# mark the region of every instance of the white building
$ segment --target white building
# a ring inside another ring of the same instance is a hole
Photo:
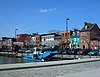
[[[56,42],[58,42],[56,37],[61,36],[60,37],[62,36],[55,33],[50,33],[48,34],[42,34],[41,37],[41,45],[45,45],[51,47],[57,44]],[[56,38],[56,41],[55,39]]]
[[[35,46],[36,44],[36,36],[33,36],[31,41]]]

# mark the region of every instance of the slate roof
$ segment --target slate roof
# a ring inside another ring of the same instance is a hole
[[[84,26],[81,31],[89,31],[97,24],[86,23],[88,24]]]

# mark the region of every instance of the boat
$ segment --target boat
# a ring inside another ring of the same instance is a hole
[[[52,57],[53,56],[57,54],[58,54],[59,51],[57,50],[53,50],[47,49],[42,52],[41,51],[39,52],[40,51],[37,52],[35,48],[35,51],[32,53],[30,53],[24,56],[23,59],[26,60],[37,60],[46,61],[51,59]]]

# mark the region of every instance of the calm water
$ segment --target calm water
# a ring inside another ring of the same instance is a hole
[[[9,64],[20,63],[24,63],[23,59],[21,58],[10,57],[4,56],[0,56],[0,64]]]

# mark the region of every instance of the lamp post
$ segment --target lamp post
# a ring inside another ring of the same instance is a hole
[[[16,39],[17,31],[18,29],[15,29],[15,37]]]
[[[66,44],[68,47],[68,20],[71,20],[68,18],[66,18]]]
[[[98,37],[98,48],[99,50],[100,42],[100,37]]]

